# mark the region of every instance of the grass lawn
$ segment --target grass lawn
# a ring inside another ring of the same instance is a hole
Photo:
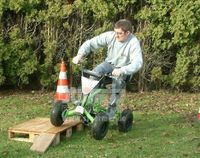
[[[37,117],[49,117],[53,99],[53,93],[31,92],[17,92],[7,91],[5,92],[0,92],[0,158],[60,158],[64,158],[68,157],[73,158],[78,157],[97,158],[127,158],[131,157],[138,158],[182,158],[186,157],[191,158],[200,158],[200,124],[195,120],[200,104],[200,93],[183,93],[162,91],[152,92],[126,94],[121,103],[121,108],[128,106],[134,110],[134,127],[129,133],[119,133],[115,122],[111,122],[108,133],[103,140],[99,141],[93,139],[90,134],[90,128],[86,127],[84,131],[80,132],[74,132],[71,138],[67,141],[63,141],[58,145],[54,147],[50,147],[43,155],[30,150],[32,143],[14,141],[8,139],[8,128],[20,123],[24,122]]]

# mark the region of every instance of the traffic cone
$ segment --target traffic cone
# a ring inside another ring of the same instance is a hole
[[[55,102],[60,101],[65,102],[69,102],[70,100],[70,93],[68,85],[67,75],[67,71],[66,66],[63,60],[62,60],[60,68],[59,78],[58,80],[56,93],[55,98]]]
[[[197,120],[200,121],[200,107],[197,115]]]

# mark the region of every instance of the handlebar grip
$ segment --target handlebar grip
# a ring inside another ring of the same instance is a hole
[[[92,76],[99,78],[103,77],[102,76],[102,75],[96,72],[89,70],[85,69],[84,68],[83,73],[85,73]]]

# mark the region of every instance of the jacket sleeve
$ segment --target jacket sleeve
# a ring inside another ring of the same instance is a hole
[[[85,55],[89,54],[91,52],[97,51],[98,49],[106,47],[108,44],[110,39],[109,39],[112,33],[111,31],[107,32],[106,32],[94,37],[93,38],[86,41],[82,44],[78,51],[78,54]]]
[[[131,75],[137,72],[142,68],[143,64],[143,60],[142,53],[139,41],[137,41],[132,47],[130,51],[131,51],[130,54],[130,64],[127,65],[120,68],[123,73],[127,75]]]

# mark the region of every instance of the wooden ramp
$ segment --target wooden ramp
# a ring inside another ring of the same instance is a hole
[[[79,120],[66,120],[62,126],[58,127],[53,126],[50,122],[50,118],[36,118],[9,128],[8,133],[9,138],[12,140],[22,141],[29,142],[33,142],[33,144],[31,148],[30,149],[34,151],[40,152],[42,153],[46,151],[50,145],[55,145],[59,144],[61,139],[61,135],[67,138],[71,137],[73,129],[74,129],[75,127],[76,131],[80,131],[83,129],[83,125],[81,121]]]

